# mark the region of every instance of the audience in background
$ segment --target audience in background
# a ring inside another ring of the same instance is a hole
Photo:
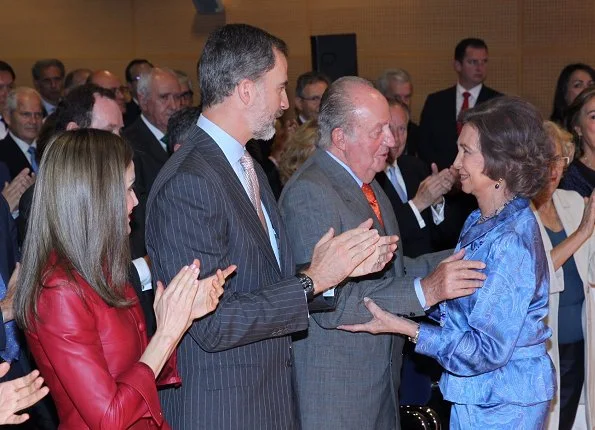
[[[549,302],[549,312],[546,322],[552,330],[548,351],[557,370],[557,393],[550,406],[548,428],[552,430],[571,430],[576,417],[585,429],[587,422],[594,422],[592,414],[595,410],[595,383],[592,363],[595,352],[595,307],[595,298],[589,285],[589,266],[593,264],[595,256],[595,239],[593,235],[595,223],[595,194],[591,194],[586,203],[577,192],[556,189],[574,151],[571,134],[563,130],[553,122],[545,122],[545,128],[555,149],[555,156],[551,165],[546,167],[549,173],[548,181],[538,195],[533,198],[533,209],[539,224],[541,236],[545,247],[550,275]],[[577,416],[578,401],[584,391],[588,405],[581,407],[581,414]]]
[[[193,97],[194,93],[192,89],[192,83],[188,76],[185,72],[178,70],[174,70],[178,78],[181,89],[180,96],[180,107],[182,108],[189,107],[193,105]]]
[[[397,98],[403,102],[407,107],[410,112],[413,93],[413,87],[410,74],[405,69],[391,69],[386,71],[377,79],[376,88],[387,98]],[[418,151],[419,133],[419,126],[409,119],[407,126],[407,138],[405,148],[403,154],[416,156]]]
[[[429,165],[435,162],[439,170],[450,167],[454,161],[457,153],[457,140],[462,127],[459,118],[466,110],[502,94],[484,85],[488,68],[488,49],[486,44],[482,39],[469,38],[460,41],[455,48],[453,65],[457,76],[457,84],[451,87],[428,95],[421,113],[420,128],[420,139],[418,149],[418,156]],[[462,227],[468,215],[477,208],[477,202],[472,196],[461,192],[458,183],[447,197],[450,213],[444,224],[440,247],[441,249],[451,248],[455,245]]]
[[[296,118],[298,125],[300,125],[307,121],[317,119],[320,106],[321,99],[324,93],[330,84],[330,79],[320,72],[312,71],[303,74],[298,77],[296,86],[294,104],[295,102]]]
[[[92,74],[92,70],[85,68],[78,68],[80,69],[75,69],[67,73],[64,82],[64,96],[68,95],[71,90],[86,83],[88,78]]]
[[[6,105],[6,101],[9,93],[14,87],[14,82],[16,78],[15,72],[9,64],[3,61],[0,61],[0,139],[4,139],[8,133],[8,129],[6,125],[5,121],[3,117]]]
[[[554,95],[553,108],[550,116],[550,120],[562,126],[565,126],[564,122],[568,107],[583,90],[595,83],[595,70],[589,65],[581,63],[576,63],[568,65],[562,69],[557,81]]]
[[[141,75],[142,74],[147,72],[154,67],[147,59],[133,59],[128,64],[125,70],[125,78],[128,86],[131,99],[127,102],[125,115],[124,116],[124,123],[126,127],[132,124],[141,114],[137,93],[137,85]]]
[[[136,85],[136,92],[142,113],[132,124],[124,129],[121,135],[128,140],[135,152],[135,168],[136,172],[135,183],[139,203],[135,210],[131,236],[132,250],[132,257],[136,258],[147,255],[145,244],[145,214],[146,202],[153,183],[159,172],[169,157],[165,136],[169,119],[180,107],[180,84],[174,70],[155,67],[140,75]]]
[[[584,197],[588,197],[592,192],[595,186],[595,131],[592,125],[592,116],[595,109],[595,87],[591,86],[583,90],[574,100],[567,109],[565,120],[566,129],[573,134],[575,146],[575,155],[574,159],[568,168],[560,183],[560,188],[577,192]]]
[[[41,96],[44,110],[46,116],[54,112],[63,94],[65,74],[65,68],[63,63],[57,59],[46,59],[37,61],[32,68],[32,76],[35,87]]]
[[[112,91],[114,94],[115,99],[122,113],[125,114],[126,110],[126,101],[124,92],[124,88],[119,78],[113,73],[107,70],[97,70],[90,75],[87,82],[94,84],[102,88]]]
[[[9,128],[9,133],[0,143],[0,160],[8,166],[11,178],[15,178],[25,169],[29,169],[29,172],[37,172],[38,165],[36,157],[37,146],[36,141],[42,125],[43,115],[42,99],[36,90],[26,87],[19,87],[10,92],[7,99],[4,118]]]

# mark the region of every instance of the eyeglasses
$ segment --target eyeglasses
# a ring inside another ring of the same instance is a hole
[[[566,168],[570,163],[570,157],[566,156],[555,156],[553,160],[554,163],[561,161],[562,161],[563,167]]]

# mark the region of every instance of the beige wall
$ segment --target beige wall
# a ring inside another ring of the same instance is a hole
[[[505,93],[523,95],[549,116],[555,81],[560,70],[568,62],[583,61],[595,65],[595,3],[583,0],[269,0],[224,0],[226,16],[196,17],[191,0],[0,0],[3,24],[0,28],[0,57],[14,66],[18,76],[18,84],[31,85],[30,67],[35,59],[51,56],[61,58],[68,69],[83,67],[111,69],[122,76],[125,65],[132,57],[146,57],[155,63],[184,70],[194,77],[197,59],[208,31],[220,22],[245,22],[262,27],[286,40],[290,46],[289,79],[292,88],[297,76],[310,68],[310,35],[355,32],[358,39],[358,63],[361,76],[374,79],[387,67],[403,67],[412,74],[415,86],[414,117],[418,116],[427,94],[453,84],[455,77],[452,67],[452,50],[459,39],[470,36],[483,37],[490,47],[489,85]]]

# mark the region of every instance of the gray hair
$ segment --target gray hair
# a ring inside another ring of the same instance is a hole
[[[36,96],[39,100],[41,106],[41,97],[39,93],[35,89],[28,87],[17,87],[9,92],[6,102],[6,108],[8,115],[9,115],[17,109],[18,101],[18,97],[22,95],[31,95]]]
[[[390,95],[389,86],[391,81],[396,81],[402,83],[411,83],[411,76],[407,71],[403,69],[398,68],[396,69],[385,70],[382,74],[377,80],[376,87],[385,97]]]
[[[352,115],[357,108],[350,97],[349,88],[355,85],[362,85],[373,88],[372,83],[365,79],[354,76],[347,76],[338,79],[332,83],[323,96],[321,101],[318,122],[319,124],[317,146],[322,149],[328,149],[331,145],[331,134],[334,129],[338,128],[342,128],[347,134],[351,133],[352,122]]]
[[[198,71],[203,108],[207,108],[220,103],[232,94],[235,87],[244,79],[255,81],[275,66],[275,49],[287,57],[287,46],[285,42],[261,29],[245,24],[228,24],[212,32],[208,38],[198,64]]]
[[[151,89],[152,83],[156,76],[161,73],[170,74],[174,79],[178,80],[178,77],[175,71],[169,68],[155,67],[149,71],[141,74],[138,80],[137,85],[137,94],[142,97],[146,99],[151,97]]]

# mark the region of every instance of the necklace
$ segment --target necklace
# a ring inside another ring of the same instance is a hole
[[[505,207],[513,201],[517,197],[516,195],[504,202],[505,203],[495,210],[492,214],[488,215],[482,215],[478,218],[477,223],[478,224],[484,223],[486,221],[496,216],[503,211]]]

